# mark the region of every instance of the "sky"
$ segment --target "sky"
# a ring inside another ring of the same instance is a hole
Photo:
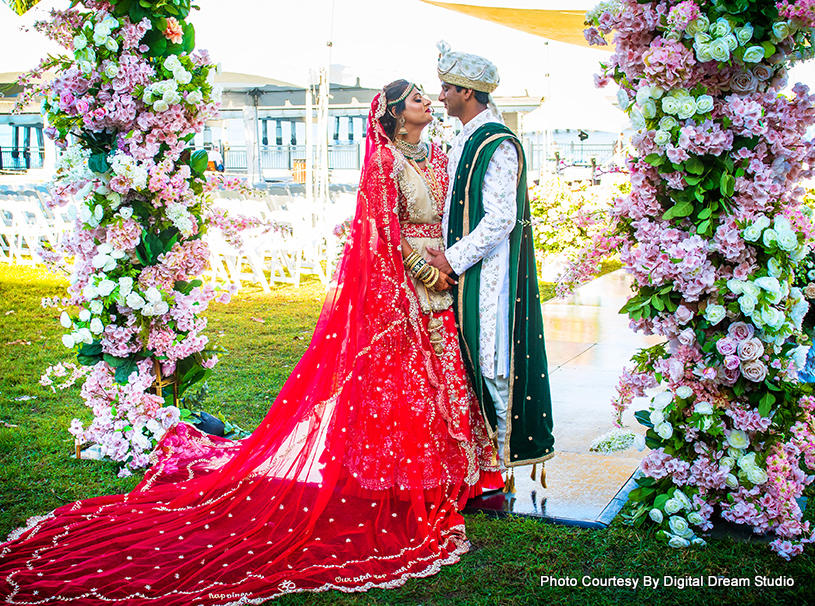
[[[414,0],[197,0],[201,10],[190,15],[197,32],[197,47],[209,49],[214,59],[221,62],[225,71],[248,73],[299,84],[307,83],[310,70],[317,70],[330,62],[344,66],[349,78],[360,76],[363,85],[378,88],[390,81],[402,77],[424,84],[430,91],[438,88],[435,66],[438,53],[436,42],[444,38],[454,50],[479,54],[491,59],[498,67],[502,82],[496,93],[505,96],[526,95],[539,96],[568,86],[580,90],[593,88],[591,77],[599,60],[609,55],[605,52],[558,43],[547,44],[544,39]],[[18,18],[6,6],[0,5],[0,73],[25,69],[35,64],[45,48],[38,33],[20,34],[17,25],[32,22],[33,16]],[[511,7],[580,9],[589,7],[594,3],[512,0]],[[68,1],[43,0],[33,12],[41,17],[49,6],[67,7]]]
[[[225,71],[252,74],[305,86],[311,73],[330,63],[344,67],[345,83],[353,84],[358,76],[363,86],[378,88],[398,77],[420,82],[433,98],[439,89],[435,69],[438,53],[436,42],[444,38],[454,50],[485,56],[497,64],[502,81],[495,94],[499,96],[533,96],[569,100],[616,94],[613,84],[602,91],[594,90],[592,77],[600,62],[610,55],[604,51],[545,40],[539,37],[413,0],[196,0],[201,10],[190,15],[197,32],[197,47],[206,48]],[[19,32],[20,25],[30,25],[36,17],[41,19],[50,6],[67,7],[70,1],[42,0],[37,7],[21,19],[0,3],[0,73],[25,70],[35,65],[40,57],[59,50],[33,31]],[[457,0],[477,4],[503,4],[511,7],[580,10],[591,8],[595,2],[552,0],[499,0],[492,2]],[[791,80],[815,85],[815,62],[795,69]]]

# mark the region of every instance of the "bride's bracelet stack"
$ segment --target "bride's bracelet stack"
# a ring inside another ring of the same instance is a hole
[[[440,271],[436,268],[428,264],[421,256],[418,252],[414,251],[403,261],[407,269],[415,278],[419,280],[429,288],[433,288],[440,276]]]

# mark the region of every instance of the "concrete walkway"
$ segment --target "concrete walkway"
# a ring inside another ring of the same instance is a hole
[[[569,299],[549,301],[542,306],[552,395],[556,457],[546,463],[547,489],[530,478],[531,467],[515,467],[516,494],[494,494],[471,500],[467,511],[483,510],[495,514],[511,513],[543,517],[554,522],[594,527],[607,526],[623,505],[627,491],[620,492],[636,470],[644,454],[632,447],[628,451],[606,455],[588,451],[592,441],[613,429],[613,410],[611,403],[622,368],[630,363],[630,358],[637,350],[660,342],[661,337],[634,334],[628,327],[628,318],[617,313],[631,294],[629,277],[621,270],[593,281],[582,287]],[[645,430],[634,419],[631,409],[624,417],[625,426],[641,433]]]

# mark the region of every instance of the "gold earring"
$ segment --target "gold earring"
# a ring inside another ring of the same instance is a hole
[[[405,127],[405,121],[404,117],[401,117],[400,120],[399,125],[400,123],[400,128],[398,132],[399,135],[403,136],[408,134],[408,132],[406,128]]]

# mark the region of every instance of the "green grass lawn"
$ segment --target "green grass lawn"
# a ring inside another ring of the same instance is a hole
[[[712,539],[706,549],[672,550],[656,542],[651,532],[629,528],[617,521],[604,531],[555,526],[520,518],[493,520],[483,516],[467,516],[468,535],[474,548],[456,566],[448,566],[431,578],[410,581],[401,589],[347,595],[336,592],[286,596],[273,604],[290,605],[357,605],[380,604],[407,605],[646,604],[684,604],[711,603],[765,606],[814,603],[815,567],[812,550],[788,563],[771,553],[765,544]],[[0,265],[0,537],[24,523],[29,516],[43,514],[65,503],[108,493],[129,491],[139,480],[138,476],[118,480],[115,464],[73,459],[73,437],[66,431],[73,417],[90,422],[90,411],[83,406],[77,387],[55,393],[37,383],[45,367],[69,359],[60,341],[59,309],[42,309],[41,297],[63,296],[66,282],[36,268]],[[214,305],[207,313],[210,338],[230,351],[217,366],[209,382],[205,410],[221,414],[249,431],[256,426],[308,344],[325,293],[321,283],[312,279],[299,288],[277,286],[270,295],[251,287],[243,288],[230,305]],[[792,579],[794,587],[750,587],[664,588],[664,578],[706,577]],[[582,587],[583,576],[598,582],[615,577],[639,579],[640,588]],[[540,576],[575,579],[577,587],[541,587]],[[660,579],[657,590],[642,587],[646,575]],[[814,507],[810,504],[806,516],[812,520]]]

